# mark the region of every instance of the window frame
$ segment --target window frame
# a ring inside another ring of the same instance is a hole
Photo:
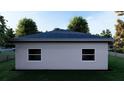
[[[41,56],[42,49],[38,48],[29,48],[27,51],[27,57],[29,62],[41,62],[42,59]],[[40,53],[38,54],[30,54],[29,51],[30,50],[32,49],[39,49],[40,51]],[[40,56],[40,59],[38,60],[30,60],[29,57],[31,55],[33,55],[31,56],[36,55]]]
[[[85,62],[95,62],[96,58],[95,57],[96,53],[95,55],[96,52],[95,49],[82,49],[82,61]],[[83,56],[87,56],[88,55],[94,56],[93,60],[85,60],[84,61]],[[93,54],[91,53],[92,54],[88,53],[90,54],[86,53],[87,54],[84,53],[83,55],[83,50],[94,50],[94,52]]]

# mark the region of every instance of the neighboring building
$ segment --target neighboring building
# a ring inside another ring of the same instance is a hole
[[[54,29],[53,31],[47,32],[39,32],[35,34],[19,37],[14,39],[14,40],[16,47],[16,52],[15,50],[16,56],[16,69],[52,69],[59,70],[57,69],[65,70],[69,69],[70,70],[107,70],[108,68],[108,44],[112,42],[114,40],[111,38],[106,38],[89,34],[87,34],[60,29]]]

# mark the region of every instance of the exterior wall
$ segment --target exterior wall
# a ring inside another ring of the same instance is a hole
[[[16,69],[76,69],[83,70],[81,69],[88,70],[107,70],[108,68],[108,44],[106,43],[17,43],[16,46]],[[28,49],[34,49],[36,48],[41,48],[41,61],[28,61]],[[89,61],[82,61],[82,49],[95,49],[95,61],[87,62]]]

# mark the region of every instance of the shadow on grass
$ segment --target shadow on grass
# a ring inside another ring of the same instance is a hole
[[[107,70],[18,70],[12,69],[12,73],[13,72],[19,73],[17,74],[19,75],[14,78],[11,78],[11,80],[16,81],[16,80],[19,81],[17,80],[22,81],[85,81],[83,80],[88,81],[92,81],[90,80],[94,81],[105,80],[107,79],[103,76],[103,74],[111,71],[111,69]]]
[[[12,61],[2,62],[0,64],[0,80],[5,81],[124,81],[124,58],[121,58],[113,56],[109,56],[109,70],[103,71],[105,70],[17,70],[13,69],[15,66],[15,61],[11,60]]]

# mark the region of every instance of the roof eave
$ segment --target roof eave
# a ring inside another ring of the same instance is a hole
[[[99,41],[112,42],[115,40],[111,38],[99,39],[91,39],[93,38],[89,39],[91,38],[85,39],[72,38],[70,39],[67,38],[59,39],[60,38],[56,39],[52,38],[54,39],[46,39],[48,38],[44,39],[35,38],[31,38],[29,39],[15,39],[12,41],[17,42],[34,42],[34,41],[38,42],[36,41],[41,42],[39,41],[43,42],[48,41],[50,42],[55,41],[61,42],[62,41],[66,42],[67,41],[71,41],[69,42],[74,41],[78,41],[76,42],[80,41],[81,42],[83,41],[90,42],[88,41],[93,42],[95,41],[95,42]]]

